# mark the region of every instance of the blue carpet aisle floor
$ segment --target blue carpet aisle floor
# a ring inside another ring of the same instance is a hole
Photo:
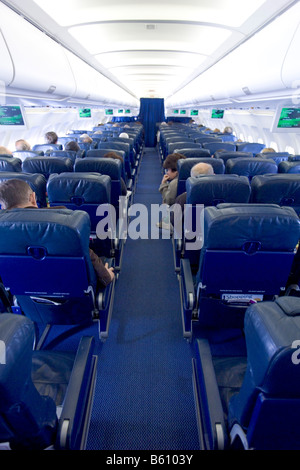
[[[121,273],[116,285],[114,305],[108,340],[103,344],[99,357],[99,369],[87,448],[93,450],[198,450],[198,440],[192,386],[192,370],[190,345],[183,339],[181,323],[179,289],[178,282],[174,269],[172,254],[172,243],[170,239],[148,240],[133,240],[128,238],[126,242]],[[162,177],[161,168],[156,149],[147,148],[143,157],[134,203],[141,203],[150,207],[151,203],[161,204],[161,197],[157,190]]]

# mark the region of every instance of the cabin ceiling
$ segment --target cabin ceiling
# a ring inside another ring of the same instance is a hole
[[[183,0],[48,0],[16,0],[2,2],[12,8],[96,69],[135,97],[169,98],[214,64],[249,38],[292,5],[296,1],[270,0]]]

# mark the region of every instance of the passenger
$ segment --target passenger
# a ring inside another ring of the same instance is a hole
[[[121,133],[120,133],[119,137],[122,138],[129,138],[129,135],[127,133],[123,132]]]
[[[58,138],[57,134],[55,132],[51,131],[50,131],[46,133],[45,136],[46,143],[51,144],[57,144]]]
[[[93,141],[91,137],[88,134],[84,133],[86,134],[82,134],[80,137],[81,142],[83,143],[87,143],[91,144]]]
[[[2,210],[10,210],[18,208],[38,208],[35,192],[31,188],[25,181],[17,179],[11,179],[5,181],[0,184],[0,202]],[[90,249],[89,250],[91,260],[99,281],[103,286],[107,286],[114,278],[114,267],[109,268],[107,263],[104,265],[101,259]]]
[[[20,139],[15,142],[15,147],[16,151],[29,151],[31,150],[31,146],[30,145],[27,141],[23,139]]]
[[[95,134],[102,134],[102,131],[100,130],[98,130],[93,133]]]
[[[272,148],[264,148],[261,153],[276,153],[276,151]]]
[[[65,150],[68,151],[76,151],[76,152],[80,150],[80,148],[77,142],[75,141],[69,141],[71,142],[67,142],[67,144],[65,146]]]
[[[203,162],[195,165],[191,168],[190,175],[192,177],[196,177],[202,175],[214,175],[214,170],[212,165]],[[188,193],[184,192],[176,197],[175,202],[175,203],[180,205],[183,213],[184,209],[184,205],[186,204],[187,194]]]
[[[114,152],[109,152],[105,154],[104,154],[103,158],[111,158],[120,160],[122,163],[123,166],[124,162],[124,161],[122,157],[118,155]],[[123,196],[126,195],[127,195],[127,188],[123,178],[121,178],[121,192]]]
[[[185,159],[186,157],[179,153],[174,154],[169,154],[166,158],[163,164],[163,167],[166,171],[162,179],[161,184],[158,191],[162,194],[163,203],[170,205],[174,204],[176,198],[177,192],[178,180],[177,161],[180,159]]]
[[[10,150],[3,146],[0,146],[0,155],[9,155],[13,156],[12,152]]]
[[[232,127],[228,126],[226,126],[223,131],[224,134],[232,134],[233,132],[233,131]]]

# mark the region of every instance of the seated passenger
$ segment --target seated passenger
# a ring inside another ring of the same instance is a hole
[[[276,153],[276,151],[272,148],[265,148],[261,151],[262,155],[264,153]]]
[[[57,144],[58,138],[57,134],[54,132],[50,131],[45,134],[45,139],[47,144]]]
[[[31,150],[31,146],[30,145],[27,141],[23,139],[20,139],[15,142],[15,147],[16,151],[29,151]]]
[[[163,195],[162,196],[163,203],[170,205],[174,204],[177,194],[178,179],[177,162],[180,159],[187,158],[183,155],[179,153],[175,154],[169,154],[166,158],[163,164],[163,167],[166,171],[162,179],[161,184],[159,188],[159,192]]]
[[[82,134],[80,137],[81,142],[84,143],[89,143],[89,144],[93,142],[92,138],[87,134],[85,133],[86,134]]]
[[[122,138],[129,138],[129,135],[127,133],[123,132],[119,134],[119,137]]]
[[[197,177],[197,176],[206,174],[207,175],[214,175],[214,170],[211,164],[203,163],[198,163],[192,167],[190,172],[190,176],[193,177]],[[184,206],[186,203],[187,193],[185,192],[176,197],[175,202],[176,203],[180,204],[182,211],[184,210]]]
[[[232,134],[233,132],[233,131],[232,127],[228,126],[226,126],[223,131],[224,134]]]
[[[76,152],[80,150],[80,148],[77,142],[75,141],[69,141],[71,142],[67,142],[67,144],[65,146],[65,150],[68,151],[76,151]]]
[[[31,188],[25,181],[16,179],[11,179],[5,181],[0,184],[0,202],[2,210],[10,210],[18,208],[31,209],[38,208],[35,192]],[[91,260],[99,281],[103,286],[107,286],[114,278],[114,271],[113,266],[109,268],[107,263],[104,265],[101,259],[90,249],[89,250]],[[57,209],[57,207],[53,207],[53,209]]]
[[[0,146],[0,155],[9,155],[13,156],[11,151],[5,147],[4,146]]]

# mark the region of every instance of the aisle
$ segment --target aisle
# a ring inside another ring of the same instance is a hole
[[[198,450],[198,441],[192,385],[192,373],[190,345],[183,339],[180,312],[180,303],[178,283],[173,264],[171,240],[133,240],[128,238],[126,242],[121,273],[116,285],[114,306],[108,339],[102,346],[99,356],[98,376],[89,434],[87,449],[96,450]],[[161,169],[156,149],[147,148],[143,157],[134,203],[147,204],[162,203],[158,188],[162,176]]]

